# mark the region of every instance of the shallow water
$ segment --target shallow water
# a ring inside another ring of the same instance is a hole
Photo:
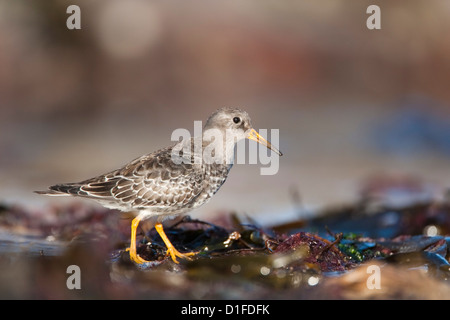
[[[0,254],[22,254],[28,256],[54,256],[61,255],[64,251],[65,247],[67,243],[56,240],[51,237],[44,238],[37,236],[13,233],[5,230],[0,230]]]

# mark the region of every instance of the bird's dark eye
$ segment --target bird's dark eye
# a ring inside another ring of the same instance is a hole
[[[234,117],[233,120],[234,123],[238,124],[241,120],[239,117]]]

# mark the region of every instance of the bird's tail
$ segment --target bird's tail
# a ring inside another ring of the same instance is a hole
[[[80,190],[80,184],[58,184],[60,185],[56,185],[50,186],[48,190],[42,191],[34,191],[35,193],[43,195],[54,196],[63,196],[78,195]]]

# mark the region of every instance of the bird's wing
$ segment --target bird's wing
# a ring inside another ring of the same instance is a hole
[[[66,193],[89,198],[103,202],[117,203],[118,207],[151,208],[181,207],[195,200],[203,190],[204,174],[197,164],[187,163],[175,164],[171,159],[171,147],[139,158],[131,162],[122,168],[111,172],[79,183],[55,185],[49,188],[56,193]]]

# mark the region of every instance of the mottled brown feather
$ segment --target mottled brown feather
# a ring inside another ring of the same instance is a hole
[[[143,209],[148,209],[158,212],[169,213],[196,207],[207,201],[220,187],[225,180],[231,165],[220,164],[204,165],[196,165],[192,163],[174,164],[171,158],[173,146],[152,153],[138,158],[128,164],[124,167],[94,178],[75,183],[54,185],[49,188],[57,192],[65,193],[117,204],[118,209],[129,210],[134,208]],[[215,181],[211,184],[205,182],[205,180]]]

